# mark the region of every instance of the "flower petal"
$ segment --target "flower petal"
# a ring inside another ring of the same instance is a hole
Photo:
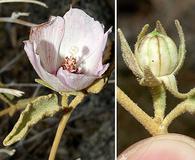
[[[96,75],[100,76],[106,71],[109,66],[109,64],[104,65],[102,64],[103,62],[103,55],[106,45],[109,32],[110,34],[112,30],[112,28],[110,28],[104,35],[101,46],[95,50],[93,54],[86,59],[85,64],[86,68],[86,72],[91,75]],[[95,57],[97,61],[98,60],[96,64],[94,63],[94,59]]]
[[[108,33],[104,34],[104,29],[103,25],[96,21],[91,17],[89,16],[83,11],[79,9],[75,9],[71,9],[64,15],[65,23],[65,30],[63,39],[60,48],[60,55],[62,58],[68,56],[75,56],[79,59],[79,63],[82,67],[85,73],[94,75],[94,69],[97,73],[98,71],[96,70],[101,70],[101,67],[100,69],[98,68],[100,60],[102,64],[102,56],[106,41],[107,41],[107,37]]]
[[[57,91],[63,91],[67,89],[59,80],[57,77],[49,73],[45,70],[44,69],[41,64],[40,60],[40,56],[34,53],[33,49],[33,45],[30,41],[26,41],[24,42],[25,44],[24,49],[26,52],[29,59],[35,70],[41,79],[45,81]]]
[[[55,73],[60,65],[58,57],[58,53],[60,45],[64,32],[64,19],[61,17],[54,17],[54,16],[50,18],[49,22],[43,24],[37,25],[39,26],[32,27],[29,40],[35,44],[34,49],[34,51],[38,54],[39,54],[43,67],[50,73]]]
[[[104,75],[104,73],[108,68],[110,65],[111,64],[107,64],[103,65],[101,63],[101,70],[98,70],[100,71],[96,74],[99,76],[101,76],[103,73]],[[100,68],[100,67],[99,66],[99,68]]]
[[[77,74],[71,73],[65,70],[64,71],[62,67],[58,70],[57,75],[57,76],[61,81],[65,86],[66,84],[66,88],[67,88],[69,89],[65,91],[71,91],[80,90],[84,89],[92,84],[98,77],[85,75],[86,74]]]

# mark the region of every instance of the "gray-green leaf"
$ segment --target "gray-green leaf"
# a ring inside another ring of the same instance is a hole
[[[41,120],[46,117],[51,117],[56,113],[62,109],[62,107],[58,105],[58,100],[57,95],[54,94],[50,94],[46,96],[42,96],[33,101],[29,104],[27,106],[23,112],[21,114],[17,122],[12,130],[4,140],[3,142],[4,146],[8,146],[20,140],[26,136],[30,128],[32,127]]]

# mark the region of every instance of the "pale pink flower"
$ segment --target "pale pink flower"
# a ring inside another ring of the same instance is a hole
[[[51,86],[57,91],[71,91],[80,90],[84,89],[92,84],[96,79],[101,78],[101,76],[108,68],[109,64],[102,64],[103,51],[104,51],[106,44],[108,35],[111,31],[111,28],[104,34],[104,26],[89,16],[83,11],[75,8],[71,8],[63,17],[55,16],[50,17],[49,22],[38,25],[39,26],[32,27],[30,35],[29,40],[24,42],[25,44],[24,48],[27,54],[30,61],[40,78],[46,82]]]

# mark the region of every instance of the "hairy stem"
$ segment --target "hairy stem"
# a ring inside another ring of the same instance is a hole
[[[165,112],[166,104],[166,92],[163,85],[159,86],[151,88],[151,92],[153,100],[154,112],[154,118],[156,122],[160,124],[163,121]]]
[[[143,125],[148,132],[154,136],[154,135],[158,135],[158,131],[159,125],[147,114],[136,104],[118,87],[117,88],[117,100],[125,110],[126,110],[139,122]]]
[[[182,114],[188,111],[189,102],[188,104],[187,101],[183,101],[185,102],[182,102],[179,104],[166,116],[161,124],[161,130],[167,130],[172,121]]]
[[[72,101],[69,105],[68,109],[69,107],[71,110],[63,115],[63,116],[59,124],[54,140],[50,153],[49,158],[49,160],[55,160],[55,158],[59,144],[63,133],[67,123],[73,111],[76,107],[77,106],[81,103],[85,96],[83,93],[79,93]],[[64,101],[63,99],[62,97],[62,101]],[[67,98],[65,97],[64,97],[65,99]]]

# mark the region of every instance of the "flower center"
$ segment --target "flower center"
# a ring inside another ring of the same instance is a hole
[[[76,63],[76,58],[75,58],[71,56],[70,57],[66,57],[65,56],[64,61],[61,66],[62,66],[64,70],[68,70],[69,72],[74,73],[78,72],[77,61]]]

